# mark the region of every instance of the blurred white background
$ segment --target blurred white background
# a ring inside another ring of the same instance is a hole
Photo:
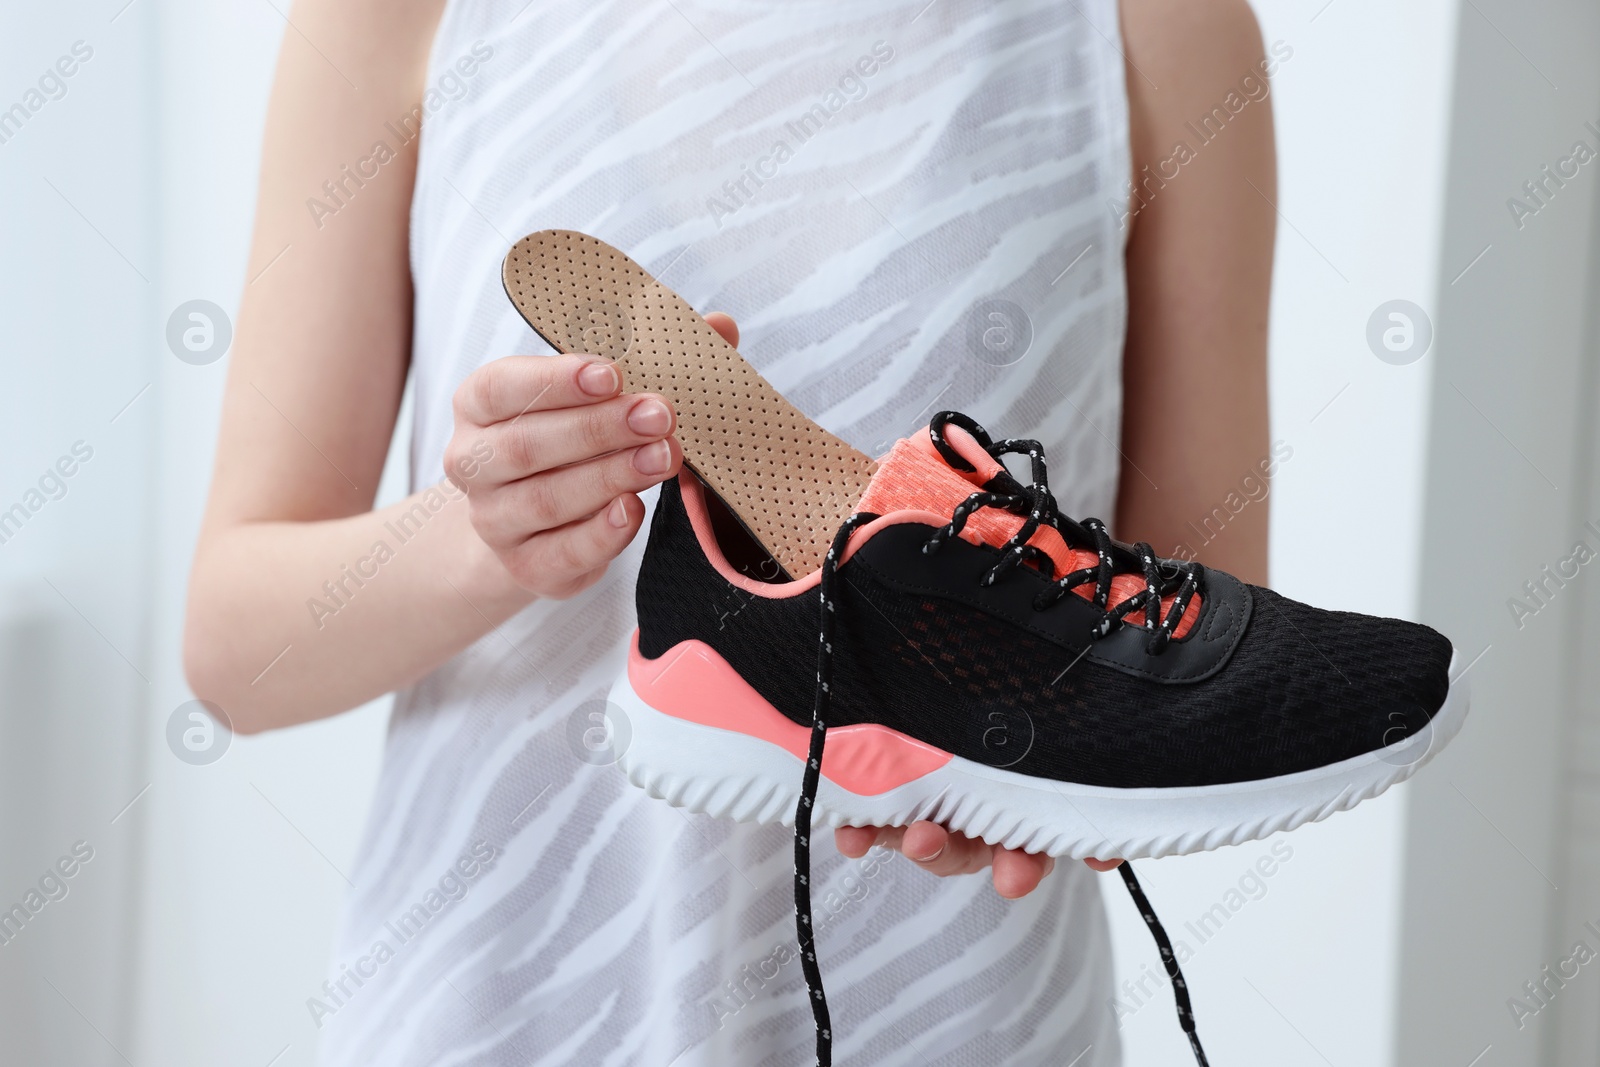
[[[1208,1049],[1217,1065],[1592,1065],[1600,1060],[1600,966],[1585,967],[1541,1007],[1523,989],[1600,926],[1600,717],[1595,706],[1600,580],[1588,567],[1519,626],[1507,604],[1600,524],[1594,291],[1596,168],[1586,167],[1519,228],[1506,203],[1600,122],[1600,8],[1565,0],[1530,9],[1507,0],[1258,0],[1264,38],[1292,47],[1273,84],[1280,152],[1279,239],[1272,335],[1273,437],[1293,449],[1272,487],[1274,586],[1312,603],[1426,620],[1451,634],[1469,664],[1476,704],[1464,736],[1418,780],[1333,821],[1254,845],[1141,865],[1153,901],[1195,953],[1187,967]],[[387,708],[380,703],[323,723],[234,742],[219,763],[192,767],[168,749],[167,720],[188,699],[177,655],[187,569],[206,486],[226,360],[196,367],[174,358],[163,337],[172,309],[199,298],[233,311],[242,288],[264,105],[284,18],[269,0],[89,0],[69,5],[11,5],[0,19],[0,109],[64,56],[90,52],[54,98],[0,143],[0,366],[0,511],[19,501],[62,456],[92,453],[0,546],[0,906],[9,907],[76,846],[93,850],[51,902],[0,950],[0,1061],[19,1064],[301,1067],[314,1062],[316,1031],[304,1002],[317,991],[377,768]],[[1188,1062],[1167,992],[1121,992],[1128,1067]],[[1366,342],[1369,317],[1389,300],[1411,300],[1432,320],[1432,347],[1404,366],[1379,360]],[[1130,905],[1109,893],[1121,978],[1160,972],[1155,955]],[[1220,902],[1229,916],[1203,945],[1185,927]],[[396,449],[382,496],[398,495],[405,455]],[[1258,882],[1247,875],[1277,844],[1279,864]],[[1540,1008],[1517,1023],[1509,997]]]

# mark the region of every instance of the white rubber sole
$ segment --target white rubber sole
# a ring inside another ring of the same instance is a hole
[[[1445,703],[1426,728],[1387,747],[1320,768],[1269,779],[1204,787],[1119,789],[1048,781],[954,756],[942,767],[877,796],[856,794],[822,777],[813,816],[815,826],[902,826],[925,818],[989,843],[1058,857],[1139,859],[1188,854],[1256,840],[1346,810],[1412,776],[1462,728],[1469,702],[1465,680],[1453,681]],[[655,797],[695,812],[747,822],[793,824],[804,760],[763,739],[681,719],[658,711],[636,695],[625,673],[612,688],[610,699],[627,717],[632,736],[618,762],[630,782]]]

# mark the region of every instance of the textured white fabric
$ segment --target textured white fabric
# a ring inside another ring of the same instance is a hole
[[[1112,204],[1127,178],[1126,109],[1115,0],[851,0],[451,0],[434,47],[411,236],[416,296],[414,482],[437,480],[456,386],[475,368],[502,355],[548,351],[510,307],[497,279],[501,257],[521,234],[547,227],[586,230],[624,249],[698,308],[735,314],[748,356],[797,406],[874,455],[945,407],[967,411],[1002,436],[1036,436],[1046,444],[1058,497],[1068,515],[1109,515],[1116,488],[1125,300],[1121,234]],[[626,786],[602,727],[605,691],[623,663],[642,536],[597,586],[570,602],[539,602],[398,697],[380,784],[319,1016],[325,1064],[639,1065],[809,1065],[814,1034],[793,944],[789,834],[684,815]],[[831,997],[840,1065],[1115,1065],[1108,938],[1095,875],[1068,862],[1026,901],[1002,902],[983,877],[935,880],[896,856],[847,861],[820,835],[816,847],[820,956]]]

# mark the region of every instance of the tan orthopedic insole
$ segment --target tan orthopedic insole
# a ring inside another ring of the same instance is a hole
[[[506,293],[529,325],[558,352],[596,355],[616,361],[626,390],[657,392],[675,405],[678,420],[676,432],[687,465],[707,484],[790,576],[800,577],[818,568],[839,526],[848,518],[876,469],[876,462],[810,420],[779,393],[689,305],[622,252],[592,236],[573,231],[544,230],[520,239],[504,259],[502,275]]]

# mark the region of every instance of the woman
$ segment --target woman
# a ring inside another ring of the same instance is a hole
[[[1147,0],[994,4],[965,0],[640,5],[621,0],[532,5],[523,0],[300,0],[285,38],[267,124],[250,284],[241,303],[214,480],[191,583],[185,662],[192,687],[249,733],[325,717],[398,689],[382,777],[324,997],[312,998],[326,1063],[807,1064],[812,1027],[792,949],[787,833],[687,816],[630,789],[610,764],[626,736],[602,703],[632,630],[632,582],[651,488],[680,469],[669,402],[626,394],[604,361],[545,354],[498,289],[498,261],[517,236],[544,227],[583,229],[622,247],[693,304],[733,311],[747,332],[745,353],[793,402],[862,450],[878,452],[946,407],[1045,443],[1063,512],[1114,515],[1114,529],[1173,552],[1267,451],[1265,347],[1276,177],[1262,42],[1246,4]],[[1115,1064],[1107,931],[1093,874],[921,825],[838,833],[836,854],[814,853],[820,936],[842,1064]],[[412,497],[377,511],[372,502],[409,372],[416,391]],[[1253,508],[1202,549],[1200,558],[1252,582],[1264,580],[1266,508]],[[724,314],[708,318],[735,344],[739,328]]]

